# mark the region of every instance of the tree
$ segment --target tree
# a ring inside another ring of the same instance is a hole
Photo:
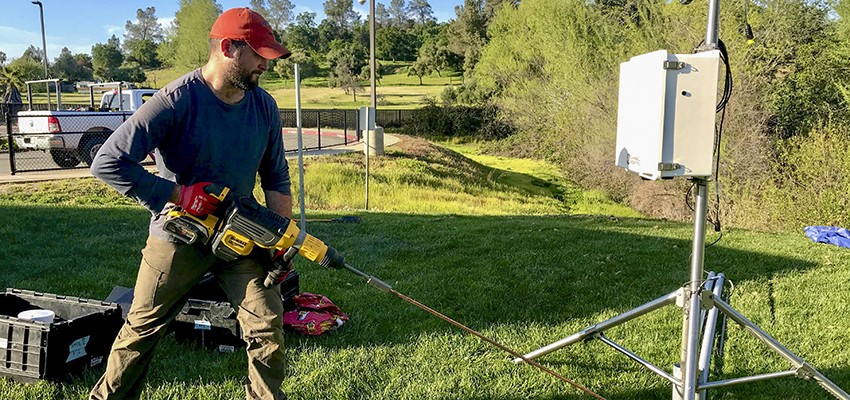
[[[327,17],[327,21],[340,29],[344,29],[349,27],[352,21],[359,20],[359,14],[353,10],[353,0],[328,0],[323,3],[325,13]]]
[[[423,85],[422,79],[424,76],[429,75],[432,71],[431,64],[424,60],[416,60],[408,69],[408,76],[417,76],[419,79],[419,85]]]
[[[251,9],[264,16],[274,31],[282,33],[286,29],[293,17],[293,11],[295,7],[290,0],[250,0]]]
[[[497,11],[506,3],[516,7],[519,3],[519,0],[485,0],[483,5],[482,10],[487,19],[488,24],[495,16]],[[622,3],[629,2],[633,2],[636,0],[615,0]],[[607,1],[609,0],[602,0]]]
[[[409,6],[410,12],[420,24],[424,24],[428,21],[434,20],[432,8],[427,0],[411,0]]]
[[[66,47],[61,50],[60,54],[55,60],[51,68],[51,75],[56,78],[64,79],[72,82],[92,79],[92,69],[79,65],[74,56],[69,49]]]
[[[389,12],[386,7],[383,3],[377,2],[375,8],[376,26],[381,26],[383,27],[388,26],[391,22],[391,17]]]
[[[289,25],[286,32],[285,39],[290,48],[302,48],[306,53],[315,54],[319,48],[318,44],[319,34],[317,26],[315,21],[316,13],[304,12],[297,15],[293,24]]]
[[[291,56],[286,59],[278,61],[274,68],[274,69],[282,79],[290,79],[294,80],[295,76],[294,67],[295,64],[299,64],[300,79],[303,79],[318,76],[320,70],[318,65],[313,58],[309,57],[304,50],[297,48],[293,48]]]
[[[448,49],[447,39],[445,41],[445,35],[442,37],[434,37],[429,39],[420,47],[417,60],[428,64],[431,70],[436,71],[441,77],[441,71],[451,69],[457,65],[457,56]]]
[[[120,41],[114,34],[105,44],[97,43],[92,48],[92,63],[94,71],[94,76],[109,81],[115,80],[120,78],[120,68],[124,60],[124,58],[120,50]]]
[[[157,47],[165,38],[164,31],[155,14],[155,7],[149,7],[143,10],[137,9],[137,22],[127,21],[125,26],[126,32],[124,36],[124,49],[127,53],[128,59],[137,62],[141,67],[150,69],[159,67],[161,64],[157,58]]]
[[[34,60],[41,63],[44,58],[44,54],[43,50],[32,45],[30,45],[25,51],[20,58],[29,58]]]
[[[139,40],[134,42],[129,45],[129,53],[127,59],[138,63],[141,68],[152,69],[160,67],[161,63],[157,57],[157,51],[158,45],[151,40],[146,39],[144,40]]]
[[[364,89],[357,74],[354,74],[352,69],[344,63],[339,63],[329,75],[329,85],[332,87],[337,87],[343,89],[344,93],[353,95],[353,101],[357,102],[357,92],[362,92]]]
[[[389,59],[395,62],[397,60],[404,60],[409,61],[414,60],[416,56],[415,37],[396,26],[388,27],[377,30],[375,39],[376,45],[376,56],[384,60]]]
[[[127,21],[125,25],[124,44],[126,50],[132,50],[132,43],[139,41],[149,41],[154,44],[157,44],[164,40],[164,31],[155,14],[155,7],[147,7],[145,10],[137,9],[137,22]]]
[[[140,83],[146,81],[146,76],[140,64],[136,62],[132,61],[128,61],[121,65],[119,69],[118,75],[116,79],[122,81],[126,81],[136,83]]]
[[[330,50],[326,56],[332,70],[339,64],[343,64],[353,71],[353,75],[358,75],[363,67],[367,65],[368,55],[368,49],[358,42],[348,42],[337,40],[330,43]]]
[[[400,27],[404,25],[407,20],[408,10],[405,4],[405,0],[391,0],[390,5],[388,9],[392,21],[392,25]]]
[[[329,44],[331,49],[327,55],[327,60],[331,65],[331,71],[329,75],[329,86],[342,88],[346,94],[352,93],[356,102],[356,93],[363,89],[359,81],[359,76],[364,66],[366,66],[366,55],[367,51],[363,45],[358,42],[347,42],[336,40]]]
[[[180,0],[180,8],[175,15],[176,32],[173,57],[173,65],[185,70],[197,68],[205,64],[209,57],[209,33],[215,21],[222,11],[220,6],[213,0]]]
[[[367,64],[364,68],[361,69],[360,78],[362,80],[371,80],[371,66]],[[375,79],[377,83],[380,83],[381,79],[383,76],[382,72],[384,68],[381,63],[377,60],[375,60],[376,64],[376,68]]]
[[[13,60],[3,68],[3,81],[7,84],[11,84],[23,91],[25,87],[25,81],[40,80],[45,78],[44,73],[43,64],[30,57],[21,57]],[[40,90],[45,86],[39,85],[34,85],[34,90]]]
[[[160,65],[170,67],[175,65],[176,59],[177,27],[173,20],[169,27],[164,30],[165,38],[157,47],[156,54],[156,58]]]
[[[85,53],[79,53],[74,55],[74,58],[78,65],[79,66],[91,70],[93,69],[92,60],[91,56]]]
[[[484,0],[465,0],[464,6],[456,6],[455,10],[457,17],[449,26],[448,31],[449,49],[459,55],[464,57],[464,71],[471,72],[480,57],[482,49],[487,42],[487,17],[483,10]]]

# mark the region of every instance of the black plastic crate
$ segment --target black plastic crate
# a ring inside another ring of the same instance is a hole
[[[190,298],[170,326],[170,330],[174,332],[177,340],[183,342],[195,342],[211,349],[216,349],[221,352],[231,352],[246,344],[242,339],[241,330],[236,317],[236,311],[229,302],[221,300],[224,293],[211,278],[206,276],[190,293]],[[299,274],[293,270],[280,285],[281,294],[285,311],[293,310],[295,306],[293,296],[300,294]],[[192,298],[194,295],[201,298]]]
[[[114,340],[123,323],[119,306],[113,303],[17,289],[6,289],[5,293],[0,293],[0,374],[22,382],[34,382],[41,379],[60,380],[71,374],[78,373],[89,367],[104,365]],[[33,309],[46,309],[54,311],[56,315],[53,323],[38,322],[16,318],[20,312]]]

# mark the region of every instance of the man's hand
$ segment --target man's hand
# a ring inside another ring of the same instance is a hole
[[[290,248],[284,248],[272,254],[271,267],[264,282],[265,288],[270,288],[283,282],[289,274],[293,267],[293,263],[292,259],[286,260],[284,255]]]
[[[207,193],[204,188],[212,184],[208,182],[201,182],[190,186],[181,186],[179,190],[179,195],[176,204],[188,212],[194,215],[199,216],[210,214],[216,210],[219,200]]]

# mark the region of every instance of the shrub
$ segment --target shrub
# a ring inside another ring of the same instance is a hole
[[[431,138],[462,137],[490,140],[506,138],[514,133],[514,129],[499,118],[498,111],[494,106],[485,106],[475,107],[454,105],[448,106],[439,106],[434,99],[426,99],[426,106],[421,109],[420,117],[406,122],[400,132],[409,135]]]

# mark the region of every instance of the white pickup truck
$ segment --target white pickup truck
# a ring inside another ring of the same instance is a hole
[[[141,105],[155,94],[158,90],[150,89],[124,90],[119,85],[117,90],[105,92],[98,107],[92,107],[75,110],[61,110],[61,97],[57,96],[58,111],[20,111],[17,115],[17,123],[12,126],[15,142],[19,150],[37,150],[48,151],[57,165],[63,168],[73,168],[81,162],[90,165],[96,153],[112,132],[132,115]]]

